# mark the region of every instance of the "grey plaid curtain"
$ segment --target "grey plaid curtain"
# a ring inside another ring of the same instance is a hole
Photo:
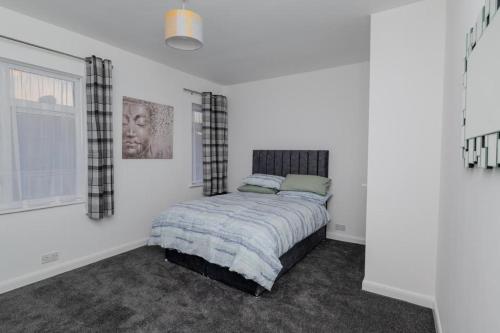
[[[202,93],[202,100],[203,128],[202,134],[203,150],[203,194],[209,196],[226,193],[227,189],[228,141],[227,116],[227,97],[210,93]]]
[[[113,145],[112,116],[112,64],[110,60],[104,60],[93,56],[86,59],[86,80],[87,114],[88,152],[88,216],[92,219],[100,219],[114,214]]]

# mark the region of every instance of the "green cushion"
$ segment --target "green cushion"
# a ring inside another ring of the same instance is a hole
[[[252,185],[243,185],[238,188],[238,191],[243,192],[251,192],[265,194],[276,194],[277,192],[277,190],[275,189],[258,186]]]
[[[327,194],[331,183],[331,179],[319,176],[309,175],[301,175],[289,174],[281,185],[280,191],[296,191],[309,192],[316,193],[323,196]]]

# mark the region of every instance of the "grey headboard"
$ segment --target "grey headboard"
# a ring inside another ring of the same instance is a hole
[[[329,150],[253,150],[253,160],[252,173],[256,173],[269,174],[283,176],[290,174],[317,175],[325,177],[328,177],[329,161]]]

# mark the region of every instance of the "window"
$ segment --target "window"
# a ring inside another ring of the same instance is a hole
[[[0,213],[73,203],[82,201],[83,185],[83,152],[81,102],[81,84],[79,78],[46,70],[8,63],[0,61]]]
[[[202,133],[202,109],[201,105],[193,103],[192,106],[192,184],[196,186],[203,184],[203,156]]]

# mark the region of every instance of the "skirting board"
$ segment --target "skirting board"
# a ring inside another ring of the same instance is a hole
[[[443,333],[443,329],[442,329],[438,305],[437,300],[434,305],[433,311],[436,333]]]
[[[93,254],[75,259],[37,271],[12,279],[0,283],[0,294],[43,280],[66,272],[75,269],[88,265],[113,256],[144,246],[148,239],[143,239],[131,242]]]
[[[433,296],[427,295],[417,293],[410,291],[397,288],[364,279],[362,285],[362,290],[374,293],[393,298],[401,300],[414,304],[432,309],[436,308],[435,307],[435,300]]]
[[[350,235],[341,233],[329,232],[327,232],[327,238],[330,239],[346,242],[358,244],[365,245],[365,238]]]

